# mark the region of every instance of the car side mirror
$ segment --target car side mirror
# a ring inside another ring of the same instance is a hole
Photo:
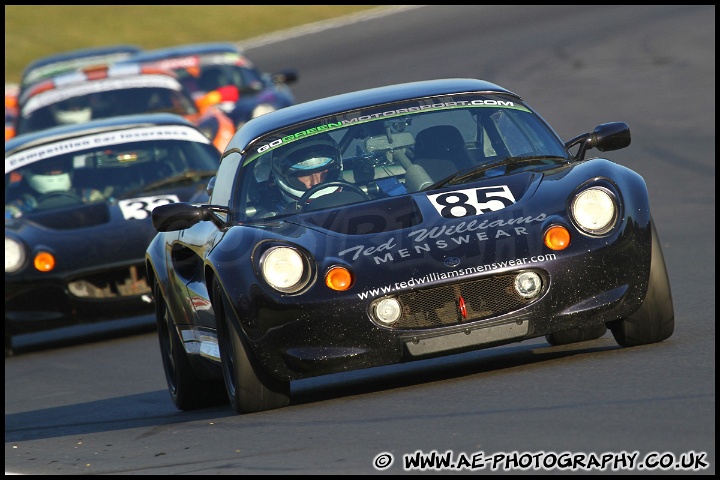
[[[275,83],[281,83],[288,84],[295,83],[298,79],[298,75],[296,70],[289,69],[287,70],[280,71],[271,75],[272,81]]]
[[[178,203],[171,203],[155,207],[152,211],[152,221],[154,228],[159,232],[176,231],[189,228],[202,221],[212,220],[215,216],[212,213],[212,209],[207,205],[194,205],[183,201]]]
[[[576,160],[583,160],[588,149],[596,148],[602,152],[616,150],[624,148],[630,145],[631,141],[629,126],[623,122],[612,122],[598,125],[593,132],[584,133],[572,139],[565,144],[566,150],[570,150],[573,146],[579,145],[578,153],[575,156]]]

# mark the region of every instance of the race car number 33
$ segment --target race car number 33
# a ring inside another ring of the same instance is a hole
[[[165,195],[161,196],[143,197],[119,201],[118,204],[121,209],[124,218],[128,220],[133,219],[143,220],[150,217],[152,210],[156,207],[160,205],[179,202],[179,198],[175,195]]]
[[[507,185],[493,186],[458,190],[436,194],[428,195],[429,199],[440,215],[445,218],[458,218],[479,215],[487,212],[500,210],[516,203],[514,196]]]

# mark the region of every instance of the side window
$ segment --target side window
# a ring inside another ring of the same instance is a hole
[[[223,158],[219,166],[217,173],[216,180],[211,201],[212,204],[221,205],[229,205],[234,186],[236,182],[236,175],[238,171],[241,158],[239,153],[234,153]]]
[[[482,136],[481,134],[483,150],[483,156],[486,158],[490,158],[495,157],[498,155],[489,138],[487,130],[481,127]]]
[[[501,110],[493,114],[491,117],[508,151],[511,156],[518,156],[532,154],[534,150],[532,143],[511,117],[507,111]]]

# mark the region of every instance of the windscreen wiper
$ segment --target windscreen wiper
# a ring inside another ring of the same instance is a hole
[[[470,168],[461,170],[423,189],[423,191],[433,190],[448,185],[460,184],[472,179],[482,176],[487,171],[502,166],[511,164],[530,163],[536,162],[540,163],[544,160],[555,160],[566,161],[567,159],[561,156],[540,155],[528,156],[506,157],[504,159]]]
[[[138,194],[148,192],[190,180],[196,182],[202,179],[211,177],[216,174],[216,170],[189,170],[176,175],[165,178],[159,180],[129,191],[118,196],[121,198],[129,198]]]

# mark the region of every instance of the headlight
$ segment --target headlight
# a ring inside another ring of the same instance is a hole
[[[575,221],[579,228],[588,233],[597,235],[606,233],[613,227],[617,214],[617,209],[614,197],[611,192],[602,187],[591,187],[579,193],[573,200],[571,204],[571,213]]]
[[[276,108],[269,104],[259,104],[253,109],[252,114],[252,118],[255,118],[265,114],[268,113],[272,112],[276,110]]]
[[[8,273],[16,272],[21,268],[25,261],[26,255],[25,249],[22,243],[10,237],[6,236],[5,239],[5,272]]]
[[[309,268],[302,254],[295,249],[288,247],[274,247],[267,250],[262,256],[260,260],[260,266],[262,274],[266,282],[273,288],[284,293],[294,293],[302,289],[308,284],[310,277],[309,272]]]

